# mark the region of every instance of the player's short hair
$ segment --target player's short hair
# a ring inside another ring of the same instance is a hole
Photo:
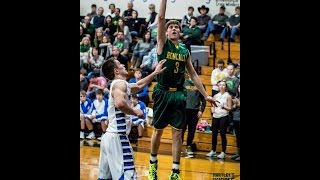
[[[179,21],[177,20],[169,20],[166,24],[166,31],[170,25],[173,24],[177,24],[179,26],[180,32],[181,30],[181,25]]]
[[[112,80],[113,80],[115,76],[114,71],[115,68],[117,68],[117,66],[114,60],[114,59],[109,58],[106,62],[105,61],[101,68],[102,72],[102,73],[107,79]]]

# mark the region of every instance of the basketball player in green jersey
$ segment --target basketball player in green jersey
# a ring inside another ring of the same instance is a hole
[[[203,96],[211,103],[215,104],[213,98],[207,94],[199,78],[192,65],[191,61],[190,54],[185,45],[178,42],[181,29],[180,23],[174,19],[166,23],[165,15],[167,0],[160,0],[160,7],[158,17],[157,51],[158,59],[166,59],[164,66],[167,69],[161,74],[157,75],[157,84],[156,84],[152,95],[154,104],[153,108],[154,114],[153,119],[154,131],[151,140],[151,152],[149,168],[149,174],[148,179],[153,180],[157,179],[157,171],[158,163],[157,156],[160,144],[160,140],[164,129],[169,123],[172,127],[172,141],[173,139],[172,150],[173,162],[171,176],[170,174],[169,179],[180,179],[179,171],[180,161],[180,156],[182,144],[181,134],[183,126],[185,122],[185,105],[186,95],[183,88],[184,80],[184,74],[186,69],[195,85]]]

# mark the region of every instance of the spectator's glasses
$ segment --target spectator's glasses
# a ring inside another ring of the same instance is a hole
[[[87,97],[85,96],[79,96],[82,97]]]

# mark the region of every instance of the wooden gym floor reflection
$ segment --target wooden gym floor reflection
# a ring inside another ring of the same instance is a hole
[[[188,158],[183,154],[182,154],[180,167],[182,180],[211,180],[215,178],[214,173],[233,173],[234,177],[234,180],[240,180],[240,163],[234,161],[230,159],[230,155],[227,156],[225,160],[219,160],[215,158],[208,158],[204,155],[208,152],[195,152],[196,154],[194,158]],[[97,180],[98,176],[98,166],[100,150],[99,147],[99,141],[95,140],[84,140],[80,142],[80,180]],[[137,148],[134,144],[132,144],[134,151],[135,164],[138,175],[138,180],[147,180],[148,178],[149,153],[149,149],[141,149]],[[159,180],[167,180],[171,171],[172,161],[172,156],[167,153],[163,152],[159,152],[158,158],[159,162],[158,167],[158,174]]]

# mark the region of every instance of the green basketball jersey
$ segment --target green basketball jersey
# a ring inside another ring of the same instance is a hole
[[[158,75],[157,76],[157,82],[162,85],[168,87],[182,87],[184,83],[184,74],[186,70],[185,67],[186,62],[189,57],[189,51],[184,44],[179,43],[176,47],[171,40],[167,39],[164,45],[162,53],[157,57],[159,61],[163,59],[166,59],[164,66],[167,69],[162,73]]]

